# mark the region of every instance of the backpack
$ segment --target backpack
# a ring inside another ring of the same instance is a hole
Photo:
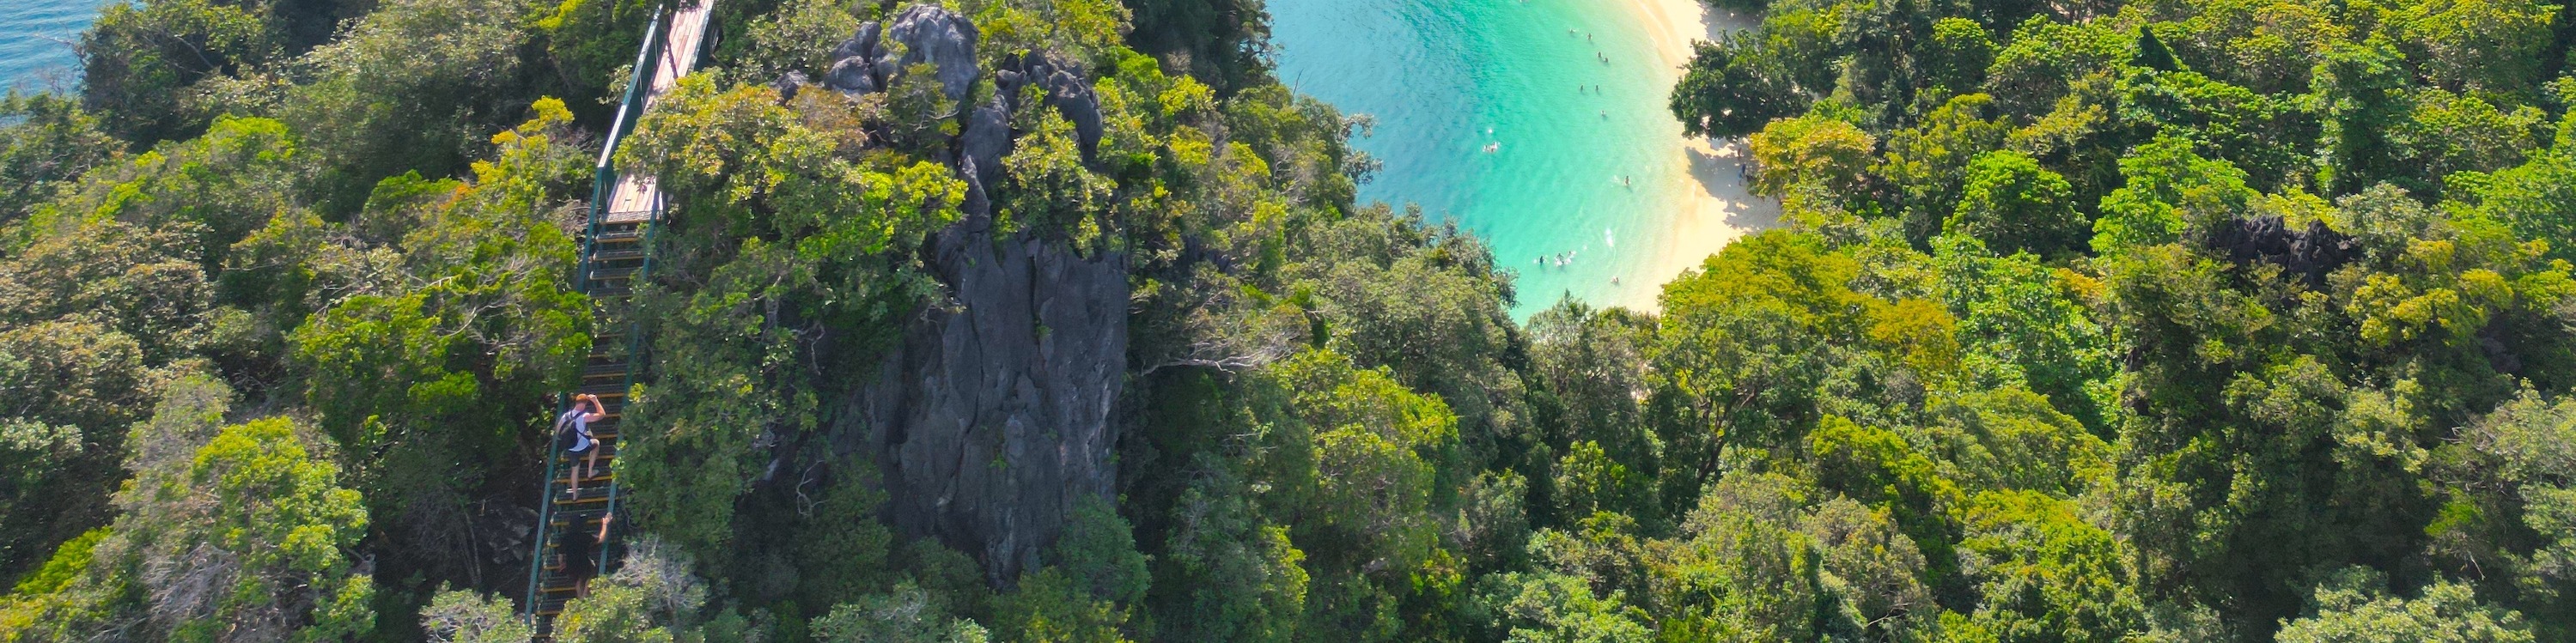
[[[579,436],[581,432],[578,419],[583,413],[580,409],[576,408],[559,415],[554,427],[555,441],[555,448],[560,451],[570,451],[580,443]]]

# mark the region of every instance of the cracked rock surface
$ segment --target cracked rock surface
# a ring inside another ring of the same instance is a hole
[[[1036,563],[1040,551],[1054,541],[1077,500],[1084,495],[1104,497],[1113,491],[1115,432],[1110,413],[1121,393],[1126,370],[1128,281],[1122,263],[1114,256],[1083,258],[1060,243],[1022,237],[997,238],[979,216],[936,234],[931,243],[932,269],[949,288],[952,300],[919,316],[881,366],[876,379],[851,398],[836,443],[873,459],[889,492],[888,515],[894,527],[908,534],[932,536],[983,561],[991,581],[1013,578]]]
[[[1021,105],[1019,89],[1034,82],[1043,105],[1073,123],[1086,159],[1094,152],[1102,129],[1097,98],[1086,79],[1039,56],[1014,56],[996,76],[998,95],[960,111],[960,134],[945,155],[968,186],[965,220],[930,236],[923,251],[928,269],[943,287],[942,298],[910,320],[871,380],[850,393],[829,436],[834,451],[873,461],[890,496],[884,514],[894,528],[909,535],[933,537],[984,562],[988,582],[999,584],[1038,564],[1040,552],[1053,543],[1079,498],[1113,493],[1116,428],[1111,418],[1126,377],[1129,284],[1123,260],[1114,255],[1084,257],[1062,242],[1039,236],[995,233],[989,191],[1005,181],[1004,159],[1014,147],[1013,112],[1038,106]],[[917,62],[933,63],[949,97],[963,102],[978,78],[975,26],[956,13],[927,4],[907,7],[882,26],[870,22],[835,47],[834,62],[819,80],[824,88],[855,94],[885,91],[895,75]]]

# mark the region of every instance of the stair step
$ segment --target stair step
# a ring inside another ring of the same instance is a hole
[[[601,487],[613,482],[614,456],[603,455],[599,460],[601,474],[583,477],[580,481],[580,486],[586,491],[594,487]],[[560,487],[572,485],[569,476],[560,476],[553,479]]]
[[[592,263],[639,260],[643,259],[647,256],[645,249],[639,246],[628,244],[619,244],[615,246],[599,248],[593,251],[588,260]]]
[[[564,510],[564,513],[576,513],[582,515],[577,518],[585,529],[595,529],[597,519],[606,513],[604,508],[577,510]],[[548,523],[547,527],[550,533],[560,533],[567,524],[572,524],[567,520],[555,520]],[[550,539],[546,550],[550,556],[557,550],[556,543]],[[546,569],[553,570],[555,562],[550,560]]]
[[[577,514],[574,518],[551,520],[547,525],[550,534],[559,533],[574,520],[579,520],[585,529],[594,529],[598,519],[606,514],[605,508],[564,509],[560,513]],[[557,543],[550,539],[546,551],[551,555],[557,548]]]
[[[565,454],[565,465],[567,469],[584,466],[590,459],[585,455]],[[617,457],[614,453],[603,451],[597,461],[601,471],[610,471]],[[602,474],[583,478],[583,485],[588,486],[593,480],[606,480],[610,474]],[[569,475],[553,478],[557,482],[565,482],[569,480]]]
[[[595,282],[631,280],[641,270],[641,266],[628,266],[624,267],[589,268],[588,273],[590,278]]]
[[[597,460],[601,471],[606,471],[619,455],[614,451],[615,445],[609,438],[595,435],[593,441],[601,443],[601,451]],[[588,453],[562,453],[563,468],[568,471],[582,466],[591,460]],[[561,482],[567,478],[563,476],[559,476],[554,479]],[[593,476],[585,479],[599,478],[604,476]]]
[[[579,498],[568,499],[559,494],[552,500],[555,507],[575,507],[591,505],[596,505],[604,507],[610,498],[607,488],[603,486],[596,492],[586,488]]]
[[[614,389],[610,392],[623,392],[626,387],[623,377],[607,378],[593,378],[585,376],[586,383],[574,390],[575,394],[587,393],[589,388],[605,388]],[[622,396],[615,398],[600,393],[602,409],[611,420],[621,415],[623,402]],[[594,421],[592,426],[596,427],[601,423]]]

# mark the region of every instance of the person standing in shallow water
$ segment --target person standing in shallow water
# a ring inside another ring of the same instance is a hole
[[[583,521],[576,519],[567,521],[563,531],[558,537],[557,546],[564,572],[574,580],[575,598],[587,597],[587,583],[597,575],[597,545],[604,541],[615,516],[613,512],[603,515],[596,531],[583,528]]]

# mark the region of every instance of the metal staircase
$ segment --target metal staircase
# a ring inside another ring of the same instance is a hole
[[[575,595],[578,579],[567,573],[554,537],[572,527],[595,532],[603,518],[616,511],[621,496],[614,465],[619,454],[620,430],[631,390],[644,365],[642,328],[630,312],[633,286],[650,269],[653,229],[663,212],[664,198],[651,177],[619,175],[612,162],[620,143],[646,109],[695,66],[713,0],[700,0],[670,12],[656,7],[625,92],[595,167],[594,193],[581,249],[577,287],[594,301],[595,336],[575,393],[597,395],[607,416],[589,425],[600,449],[598,475],[576,479],[579,461],[555,448],[549,435],[548,458],[523,610],[538,642],[550,641],[555,618]],[[612,527],[594,552],[593,567],[605,576],[618,558],[621,523]],[[566,396],[559,409],[571,409],[572,397]]]
[[[650,221],[610,224],[595,218],[585,243],[582,282],[598,308],[601,332],[594,336],[594,348],[583,368],[578,393],[598,395],[607,417],[590,425],[600,451],[598,475],[578,478],[582,462],[548,445],[550,453],[535,551],[532,555],[527,609],[539,641],[549,638],[553,619],[574,596],[578,580],[567,573],[555,537],[574,525],[583,531],[596,530],[601,520],[616,509],[621,496],[614,465],[621,444],[619,428],[627,406],[627,396],[639,369],[642,344],[639,329],[625,313],[633,280],[642,276],[649,263]],[[605,573],[615,559],[618,531],[614,525],[595,552],[594,568]]]

